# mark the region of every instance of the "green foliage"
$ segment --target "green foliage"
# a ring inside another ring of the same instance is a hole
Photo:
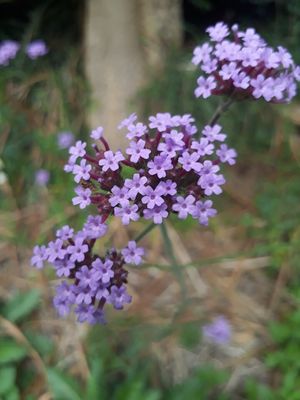
[[[66,375],[60,370],[52,368],[48,368],[47,371],[48,382],[49,388],[53,395],[55,400],[80,400],[83,398],[80,394],[80,386],[76,380]]]
[[[0,312],[1,316],[9,328],[7,332],[0,332],[0,400],[17,400],[21,398],[20,394],[22,390],[28,390],[32,381],[36,375],[34,367],[30,362],[30,345],[35,349],[36,340],[32,337],[26,345],[23,335],[26,337],[25,329],[22,330],[22,325],[18,326],[14,324],[21,324],[27,322],[31,315],[38,307],[40,300],[40,293],[36,290],[25,292],[16,292],[13,297],[6,302],[2,302],[0,306]],[[43,339],[49,342],[49,339]],[[11,332],[11,336],[7,335]]]
[[[26,348],[23,346],[17,343],[13,340],[9,338],[1,338],[0,345],[0,364],[6,364],[16,362],[22,360],[26,356],[27,352]]]
[[[40,299],[40,295],[39,291],[35,290],[31,290],[31,291],[23,293],[18,293],[8,301],[5,305],[2,310],[3,315],[8,319],[13,322],[19,322],[24,319],[32,313],[32,311],[38,307]]]

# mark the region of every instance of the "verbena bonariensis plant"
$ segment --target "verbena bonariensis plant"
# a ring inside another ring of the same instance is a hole
[[[92,204],[97,210],[97,216],[90,215],[81,230],[76,232],[67,225],[57,231],[55,240],[44,246],[35,246],[31,264],[37,268],[43,268],[45,260],[52,264],[59,278],[66,278],[57,286],[54,304],[59,314],[63,316],[69,313],[73,307],[79,322],[105,323],[104,306],[109,303],[116,309],[122,309],[124,305],[132,301],[126,286],[128,274],[126,264],[140,265],[145,250],[136,245],[155,225],[162,225],[171,213],[185,220],[189,215],[204,226],[217,212],[210,197],[221,194],[225,178],[220,172],[223,163],[235,164],[236,152],[225,144],[226,135],[216,121],[229,105],[227,101],[217,110],[209,124],[205,125],[199,139],[194,119],[188,114],[181,116],[162,113],[150,117],[148,124],[138,122],[136,114],[132,114],[119,125],[118,129],[125,129],[129,144],[125,151],[112,151],[103,134],[103,128],[99,127],[91,132],[92,143],[91,152],[87,152],[87,142],[79,141],[69,149],[70,157],[64,168],[66,172],[73,173],[76,185],[73,203],[83,209]],[[208,97],[212,94],[226,94],[231,102],[238,99],[262,97],[269,101],[288,102],[295,94],[295,79],[299,78],[299,68],[295,67],[290,54],[280,46],[275,52],[251,28],[243,32],[233,27],[233,42],[226,39],[230,33],[229,29],[223,22],[207,29],[213,44],[206,43],[195,49],[193,61],[210,76],[199,78],[195,96]],[[94,249],[95,242],[107,232],[107,220],[110,216],[120,218],[123,226],[142,218],[152,222],[135,240],[130,241],[121,251],[111,248],[102,256],[97,254]],[[257,81],[265,82],[261,86],[261,96],[258,91]]]

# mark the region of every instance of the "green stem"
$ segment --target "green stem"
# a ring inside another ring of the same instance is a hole
[[[138,234],[134,240],[137,242],[138,242],[143,238],[152,230],[157,226],[155,223],[152,223],[146,227],[140,234]]]
[[[225,102],[221,103],[208,123],[208,125],[212,126],[217,122],[220,117],[231,105],[234,101],[234,97],[231,95]]]
[[[165,250],[172,264],[173,269],[174,267],[174,272],[179,282],[183,299],[185,300],[186,298],[186,288],[183,274],[175,255],[172,243],[167,230],[166,224],[162,223],[160,226],[161,231],[164,243]]]

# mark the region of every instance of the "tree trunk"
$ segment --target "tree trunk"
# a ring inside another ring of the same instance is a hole
[[[86,73],[91,85],[94,104],[89,119],[90,127],[94,128],[100,125],[104,127],[107,136],[114,149],[123,147],[125,142],[124,137],[116,128],[120,121],[132,112],[140,112],[139,107],[134,98],[138,91],[146,82],[149,69],[161,69],[169,47],[180,44],[182,35],[181,22],[181,2],[177,0],[88,0],[85,40],[86,46]]]

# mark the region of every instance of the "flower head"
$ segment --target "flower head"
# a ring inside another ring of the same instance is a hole
[[[13,60],[16,56],[20,48],[20,44],[16,42],[11,40],[6,40],[0,43],[0,66],[7,66],[11,60]]]
[[[44,169],[39,169],[35,174],[35,184],[40,187],[47,186],[47,185],[49,181],[50,175],[49,171],[48,171]]]
[[[209,324],[203,326],[203,334],[205,338],[215,343],[220,344],[226,344],[230,341],[232,333],[231,328],[231,326],[228,320],[223,316],[218,316]]]
[[[27,45],[26,49],[26,53],[27,55],[30,59],[34,60],[47,54],[48,53],[48,49],[44,41],[42,40],[35,40]]]
[[[240,30],[236,24],[230,28],[224,22],[218,22],[215,26],[211,26],[206,30],[210,37],[209,41],[195,48],[192,61],[204,74],[198,78],[194,96],[206,98],[212,95],[229,95],[238,100],[248,98],[257,99],[261,98],[269,102],[288,102],[296,95],[295,74],[297,68],[290,53],[284,48],[279,46],[275,49],[269,46],[256,32],[253,28],[249,28],[244,31]]]

